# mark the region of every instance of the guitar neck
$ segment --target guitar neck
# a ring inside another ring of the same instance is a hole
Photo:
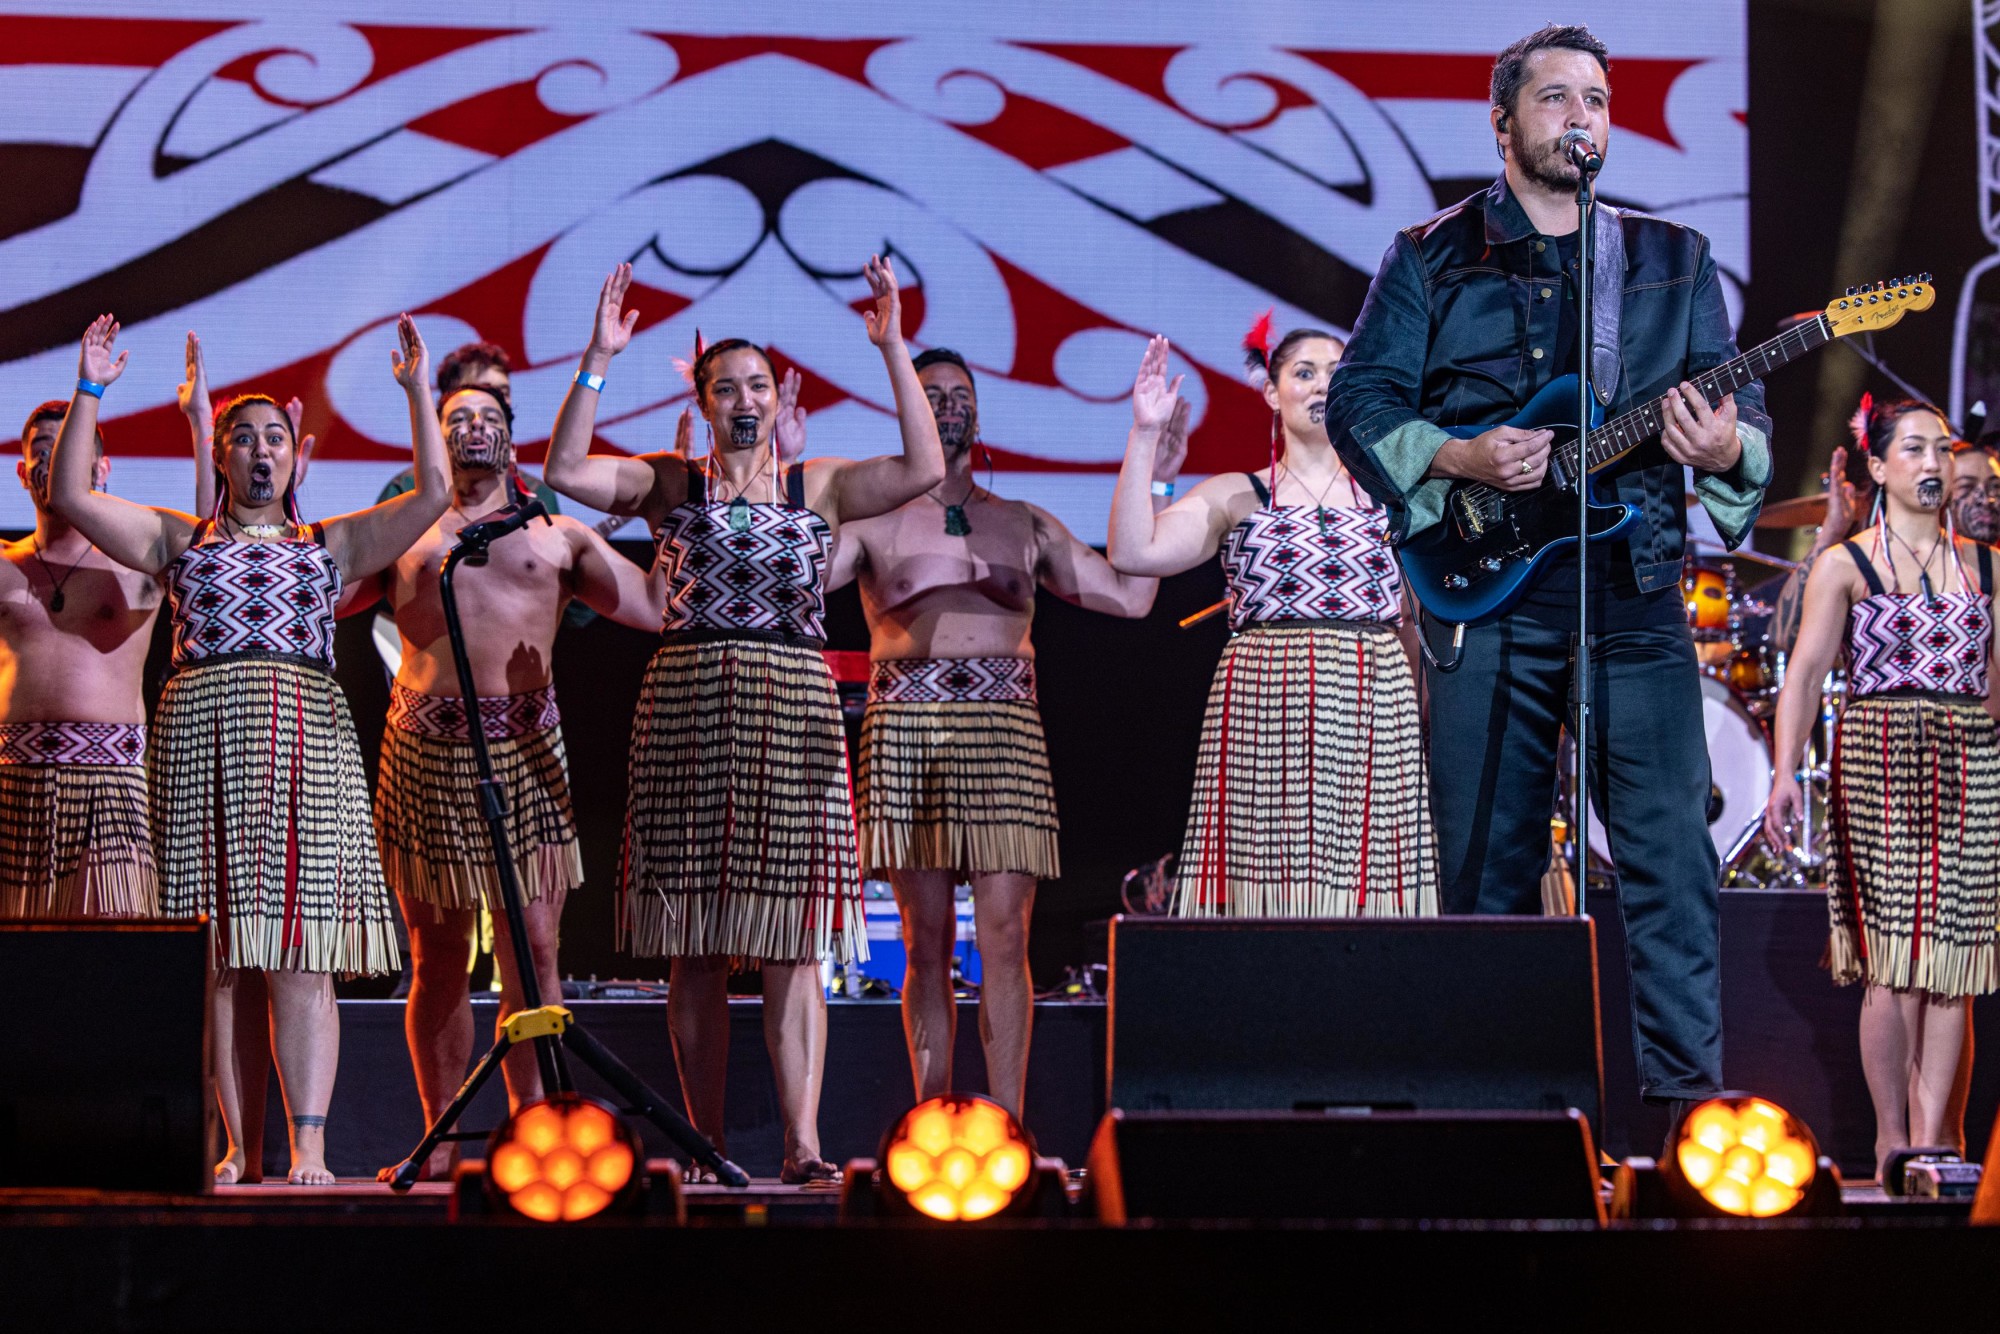
[[[1746,385],[1833,340],[1834,335],[1828,317],[1823,312],[1734,358],[1690,379],[1711,407]],[[1589,471],[1596,472],[1621,458],[1647,440],[1660,434],[1666,422],[1657,398],[1619,416],[1594,429],[1589,436]]]

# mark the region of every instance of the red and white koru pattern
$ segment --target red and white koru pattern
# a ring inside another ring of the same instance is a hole
[[[392,682],[387,725],[417,735],[460,741],[470,741],[469,717],[462,698],[437,696],[409,689],[398,682]],[[504,697],[480,699],[480,715],[484,734],[487,740],[508,740],[557,728],[560,720],[553,684],[534,690]]]
[[[740,531],[730,525],[730,502],[687,502],[669,512],[656,538],[668,584],[668,598],[663,621],[663,631],[749,631],[823,643],[824,578],[833,534],[824,519],[810,510],[768,503],[747,504],[736,508],[748,516],[748,526]]]
[[[1034,660],[1015,657],[978,657],[958,659],[918,659],[875,662],[870,675],[869,703],[983,703],[1036,700],[1036,680]]]
[[[335,609],[343,586],[339,569],[324,546],[312,540],[248,541],[209,540],[188,547],[168,569],[167,586],[172,618],[172,664],[176,670],[210,658],[242,654],[278,654],[312,659],[333,669]]]
[[[136,766],[144,763],[146,732],[145,724],[66,722],[0,722],[0,765],[47,766],[95,765],[110,766]]]
[[[1851,608],[1849,628],[1850,663],[1849,690],[1856,697],[1899,689],[1985,698],[1988,692],[1988,670],[1993,630],[1989,597],[1975,590],[1937,595],[1881,593],[1862,598]]]
[[[868,456],[896,448],[889,383],[859,328],[866,255],[894,252],[912,347],[953,346],[977,368],[982,426],[1002,493],[1042,504],[1088,541],[1100,541],[1129,422],[1127,395],[1148,334],[1170,336],[1193,413],[1189,475],[1256,467],[1269,413],[1241,376],[1240,334],[1270,306],[1278,326],[1348,327],[1392,234],[1489,183],[1496,169],[1485,98],[1493,54],[1547,17],[1524,0],[1340,7],[1339,22],[1297,24],[1285,10],[1214,0],[909,8],[840,0],[732,12],[729,37],[661,31],[680,11],[643,0],[511,3],[483,29],[481,7],[408,0],[383,24],[361,0],[291,0],[248,22],[170,0],[99,16],[82,0],[62,16],[0,17],[0,161],[32,162],[33,185],[0,210],[0,412],[67,392],[81,329],[102,310],[121,316],[132,368],[105,401],[115,491],[149,503],[187,506],[190,464],[173,394],[186,330],[200,331],[217,396],[250,387],[302,398],[320,446],[301,503],[314,516],[357,508],[408,461],[408,411],[387,370],[396,313],[415,312],[435,355],[476,335],[510,354],[524,462],[534,462],[583,348],[603,273],[630,257],[641,324],[601,398],[598,449],[669,448],[688,388],[671,365],[695,337],[748,336],[803,373],[813,455]],[[1615,126],[1601,183],[1606,198],[1698,227],[1708,236],[1734,311],[1749,265],[1743,0],[1681,0],[1666,23],[1649,6],[1597,6],[1590,19],[1614,52]],[[30,503],[14,492],[0,526],[26,526]]]
[[[1295,620],[1330,620],[1401,623],[1401,573],[1388,545],[1386,514],[1379,509],[1266,506],[1260,507],[1225,535],[1220,549],[1231,601],[1230,624],[1237,631],[1253,623]]]

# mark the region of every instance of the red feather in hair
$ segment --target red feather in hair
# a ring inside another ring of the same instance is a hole
[[[1265,311],[1244,337],[1243,346],[1246,352],[1246,366],[1254,378],[1268,376],[1274,317],[1274,308]]]
[[[1857,410],[1849,420],[1850,433],[1856,445],[1866,450],[1867,446],[1867,429],[1873,406],[1872,393],[1865,391],[1861,397]]]

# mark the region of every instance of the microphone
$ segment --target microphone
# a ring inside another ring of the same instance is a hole
[[[530,493],[488,519],[462,528],[458,535],[458,544],[469,549],[479,549],[525,526],[537,517],[547,518],[547,509],[538,497]]]
[[[1601,155],[1592,143],[1588,131],[1581,128],[1572,128],[1564,133],[1560,141],[1560,150],[1583,173],[1596,173],[1601,169],[1603,162]]]

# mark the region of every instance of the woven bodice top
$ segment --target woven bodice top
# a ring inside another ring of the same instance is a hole
[[[703,474],[689,470],[689,498],[667,514],[654,538],[669,586],[662,630],[748,633],[811,641],[824,640],[825,577],[833,533],[825,519],[804,505],[802,469],[795,465],[786,474],[787,504],[708,501]]]
[[[166,584],[171,616],[172,665],[176,670],[207,659],[234,654],[276,654],[311,659],[333,669],[335,609],[343,589],[341,572],[324,545],[321,524],[299,528],[288,538],[249,541],[213,540],[214,528],[205,521],[196,530],[194,542],[168,566]]]
[[[1959,561],[1956,591],[1900,593],[1890,590],[1856,542],[1844,543],[1871,591],[1851,607],[1848,622],[1849,692],[1854,697],[1891,691],[1915,691],[1986,698],[1992,639],[1990,548],[1980,547],[1978,583],[1975,587]]]
[[[1230,625],[1236,631],[1254,623],[1294,620],[1330,620],[1400,624],[1403,583],[1389,543],[1385,510],[1270,504],[1263,481],[1253,474],[1250,479],[1263,504],[1225,534],[1219,551],[1230,595]]]

